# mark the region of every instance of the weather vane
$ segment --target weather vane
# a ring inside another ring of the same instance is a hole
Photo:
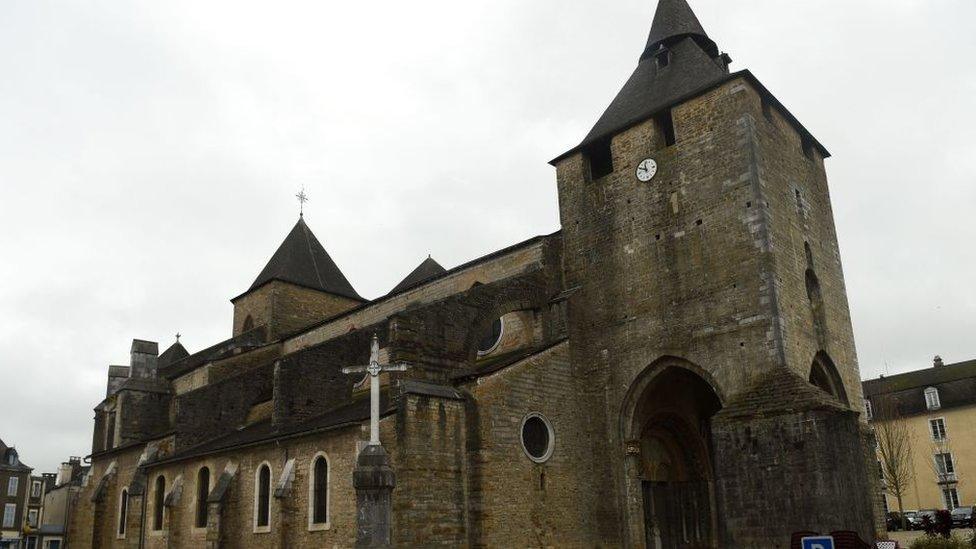
[[[304,190],[304,185],[298,194],[294,195],[300,203],[300,217],[303,217],[303,209],[304,203],[308,201],[308,198]]]

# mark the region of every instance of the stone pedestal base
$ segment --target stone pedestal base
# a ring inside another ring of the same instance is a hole
[[[357,532],[356,547],[365,547],[374,548],[391,546],[391,496],[395,483],[395,475],[389,463],[389,458],[382,445],[371,445],[364,448],[359,455],[354,475],[354,484],[357,500]]]

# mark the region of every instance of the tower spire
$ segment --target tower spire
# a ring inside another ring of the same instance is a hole
[[[660,0],[657,7],[644,53],[641,57],[641,60],[653,54],[663,46],[667,47],[677,41],[686,37],[691,37],[712,56],[717,55],[717,46],[708,36],[694,12],[686,0]]]
[[[645,49],[634,72],[580,145],[556,158],[553,163],[580,149],[602,146],[616,133],[641,122],[669,108],[686,95],[713,85],[728,76],[729,57],[719,51],[717,45],[708,36],[686,0],[659,0]]]

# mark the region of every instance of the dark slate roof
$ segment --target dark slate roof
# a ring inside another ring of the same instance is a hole
[[[701,24],[686,0],[659,0],[644,54],[642,58],[653,53],[661,44],[665,45],[679,37],[692,36],[703,43],[709,44],[713,50],[716,46],[708,37]]]
[[[277,280],[361,301],[365,301],[355,290],[306,224],[301,216],[298,221],[245,294],[254,290],[272,281]]]
[[[719,411],[716,417],[734,418],[739,417],[767,417],[810,410],[832,410],[849,412],[852,410],[829,394],[807,382],[792,371],[778,368],[772,370],[763,376],[749,389],[733,398],[731,402]]]
[[[653,57],[642,59],[631,76],[581,144],[583,147],[606,138],[648,118],[676,103],[678,99],[693,91],[722,81],[728,73],[721,61],[710,57],[692,37],[685,37],[671,47],[672,61],[667,67],[658,68]]]
[[[173,379],[207,363],[248,351],[266,345],[266,328],[262,326],[219,343],[166,365],[160,364],[159,369],[160,376]]]
[[[521,249],[536,245],[541,242],[553,238],[561,238],[561,229],[547,235],[539,235],[502,249],[493,252],[452,268],[437,276],[424,282],[430,283],[437,279],[444,278],[452,274],[460,272],[471,267],[497,258]],[[352,308],[342,312],[311,325],[284,335],[281,339],[287,339],[350,315],[391,298],[395,295],[390,293]]]
[[[190,354],[181,343],[177,341],[163,352],[158,358],[158,367],[163,368],[178,361],[191,355]]]
[[[728,69],[729,57],[720,53],[714,42],[708,37],[697,18],[685,0],[660,0],[645,49],[634,72],[580,144],[552,160],[551,165],[582,149],[606,139],[655,115],[737,77],[749,78],[765,99],[777,107],[802,136],[820,150],[825,159],[830,154],[747,70],[730,75]],[[671,50],[671,60],[667,67],[658,68],[653,53],[663,46]]]
[[[423,283],[444,274],[447,270],[429,256],[423,262],[410,273],[390,291],[390,294],[395,294]]]
[[[172,388],[169,382],[163,379],[153,378],[128,378],[120,387],[118,392],[127,391],[125,390],[149,393],[155,393],[168,394],[173,392]]]
[[[924,394],[925,388],[934,387],[938,390],[941,410],[976,404],[976,359],[958,363],[869,380],[862,383],[864,397],[871,400],[874,419],[884,419],[889,416],[908,416],[928,413]]]
[[[868,380],[863,382],[864,396],[873,396],[886,393],[890,393],[919,388],[924,388],[969,378],[976,378],[976,359],[938,367],[932,367],[905,373]]]

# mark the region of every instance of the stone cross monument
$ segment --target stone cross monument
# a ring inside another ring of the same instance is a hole
[[[371,345],[370,363],[365,366],[346,367],[341,370],[344,374],[367,373],[370,379],[370,442],[359,454],[354,474],[354,485],[357,497],[357,534],[356,547],[389,547],[391,543],[391,496],[395,483],[395,475],[389,463],[389,457],[379,441],[380,389],[379,377],[382,372],[407,370],[407,366],[403,364],[379,364],[379,338],[374,334]]]

